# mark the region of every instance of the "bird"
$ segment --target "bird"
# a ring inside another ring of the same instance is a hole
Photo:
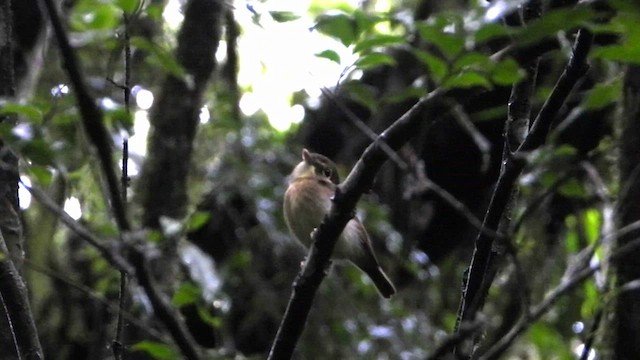
[[[335,163],[323,155],[302,149],[302,161],[296,165],[289,177],[289,184],[284,196],[283,210],[286,224],[292,234],[306,249],[312,245],[312,235],[330,209],[333,196],[340,181]],[[380,266],[373,250],[369,236],[364,226],[358,218],[355,217],[348,222],[336,243],[334,250],[333,257],[337,259],[347,259],[361,270],[371,279],[381,296],[387,299],[396,293],[396,288]]]

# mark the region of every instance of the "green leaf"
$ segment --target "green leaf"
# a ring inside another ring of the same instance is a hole
[[[395,103],[399,103],[411,99],[418,99],[423,96],[427,93],[426,89],[423,87],[417,87],[411,86],[405,88],[398,93],[395,93],[391,95],[385,96],[384,100],[388,103],[394,104]]]
[[[431,75],[435,81],[440,82],[448,75],[448,64],[443,60],[438,57],[431,54],[425,51],[419,50],[415,50],[414,53],[419,60],[426,65]]]
[[[113,29],[119,25],[120,17],[119,9],[111,4],[99,4],[95,9],[95,10],[86,15],[82,17],[85,21],[85,25],[90,29],[95,30],[106,30]]]
[[[144,352],[156,359],[161,360],[169,360],[180,359],[179,355],[173,348],[166,344],[157,342],[149,341],[142,341],[135,344],[130,349],[135,352]]]
[[[150,4],[144,8],[144,12],[148,15],[147,16],[153,20],[159,21],[162,20],[162,14],[164,10],[164,7],[157,4]]]
[[[459,57],[452,65],[452,71],[469,70],[473,70],[480,71],[487,70],[487,68],[493,66],[492,60],[488,56],[478,52],[468,52]]]
[[[475,72],[464,72],[457,75],[446,80],[443,86],[447,88],[460,88],[483,87],[489,89],[493,86],[491,84],[486,77],[479,73]]]
[[[211,217],[211,213],[202,211],[198,211],[198,212],[193,213],[189,219],[187,227],[188,231],[194,231],[199,229],[203,227],[209,221]]]
[[[514,59],[508,58],[503,60],[494,67],[492,72],[491,77],[492,82],[498,85],[511,85],[516,83],[523,79],[525,75],[524,71],[520,67],[518,63]]]
[[[401,36],[384,34],[376,34],[357,42],[354,48],[353,52],[355,53],[364,52],[372,49],[378,47],[385,47],[405,42],[405,37]]]
[[[201,320],[207,324],[208,324],[214,328],[218,328],[218,329],[222,327],[223,323],[221,318],[213,315],[205,308],[201,306],[197,306],[197,311],[199,316]]]
[[[600,231],[602,224],[602,215],[597,209],[590,208],[585,211],[584,216],[584,223],[585,233],[590,244],[594,244],[598,239],[600,235]]]
[[[5,102],[4,101],[0,103],[0,115],[11,114],[15,114],[26,117],[33,123],[37,125],[42,123],[43,117],[42,112],[37,106],[29,104],[21,104],[14,102],[9,101]]]
[[[105,112],[105,120],[109,126],[115,129],[120,130],[125,130],[130,133],[133,131],[133,118],[132,114],[128,112],[123,107],[117,107],[119,108],[109,110]]]
[[[370,53],[359,58],[355,63],[355,67],[362,69],[368,69],[384,65],[395,65],[396,63],[395,59],[391,56],[387,54],[381,53]]]
[[[474,34],[474,39],[476,44],[481,44],[488,41],[492,40],[496,38],[507,36],[513,34],[513,30],[503,24],[493,22],[495,23],[486,23],[481,26]]]
[[[340,64],[340,57],[337,52],[333,51],[333,50],[328,49],[314,55],[317,57],[322,58],[324,58],[334,62],[338,64]]]
[[[348,46],[352,44],[355,40],[357,35],[356,32],[356,26],[354,19],[345,14],[339,13],[340,14],[322,15],[317,18],[317,22],[314,28],[320,32],[331,37],[338,39],[343,45]]]
[[[182,78],[186,75],[186,70],[181,66],[170,52],[151,42],[141,37],[132,37],[131,42],[132,46],[148,51],[151,55],[153,60],[155,60],[164,70],[177,77]]]
[[[52,165],[54,161],[55,157],[54,152],[51,147],[50,144],[42,139],[35,139],[33,140],[25,141],[20,146],[22,155],[23,155],[30,159],[34,164],[41,165]]]
[[[36,165],[32,165],[27,167],[26,171],[28,176],[36,182],[42,187],[46,187],[50,185],[53,179],[53,175],[49,168],[45,166]]]
[[[568,252],[573,253],[578,252],[580,248],[579,243],[579,238],[576,227],[577,225],[577,220],[575,215],[570,215],[565,218],[565,225],[566,229],[565,234],[565,246]]]
[[[580,182],[574,178],[568,180],[559,185],[558,192],[565,197],[576,199],[583,199],[587,197],[587,192],[585,188],[584,189],[584,184]]]
[[[378,105],[378,101],[374,94],[374,90],[370,87],[358,81],[349,81],[342,84],[343,89],[347,91],[350,97],[357,102],[371,110],[375,109]]]
[[[527,335],[530,340],[537,348],[540,358],[545,359],[572,359],[574,357],[561,334],[554,328],[542,322],[536,322],[531,327]]]
[[[624,45],[616,45],[608,46],[597,49],[592,52],[592,57],[606,60],[623,62],[636,64],[640,64],[640,48],[633,46]]]
[[[596,110],[603,108],[614,103],[622,97],[622,82],[619,78],[608,84],[596,84],[589,92],[585,101],[585,106],[587,109]]]
[[[356,28],[356,34],[359,35],[368,31],[372,30],[374,26],[380,22],[385,20],[383,17],[375,13],[364,11],[361,9],[356,9],[353,13],[353,17],[355,22]]]
[[[418,31],[422,39],[427,42],[433,44],[447,57],[451,59],[457,56],[464,48],[464,38],[460,35],[446,32],[445,33],[441,27],[428,24],[422,23],[418,25]]]
[[[288,11],[271,11],[269,12],[274,21],[282,23],[284,22],[288,22],[296,20],[300,18],[300,16],[292,12]]]
[[[137,10],[139,9],[141,0],[116,0],[116,5],[122,9],[126,14],[132,14]]]
[[[177,307],[181,307],[187,305],[193,304],[200,300],[201,296],[201,291],[194,283],[186,282],[181,284],[174,294],[172,300],[172,304]]]
[[[569,30],[587,25],[588,21],[595,17],[595,12],[585,7],[573,7],[562,9],[554,10],[547,13],[542,17],[531,22],[520,31],[515,42],[521,46],[536,42],[550,36],[554,36],[558,31]]]

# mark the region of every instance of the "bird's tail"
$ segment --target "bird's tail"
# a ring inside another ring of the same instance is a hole
[[[373,282],[381,296],[387,299],[396,293],[396,290],[392,282],[384,272],[381,267],[378,266],[374,269],[370,269],[364,270]]]

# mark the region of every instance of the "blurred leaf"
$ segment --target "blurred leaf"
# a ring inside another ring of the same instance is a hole
[[[73,13],[72,20],[74,27],[80,30],[88,29],[89,30],[106,30],[113,29],[119,25],[121,17],[121,10],[112,3],[103,3],[99,4],[93,3],[78,7]]]
[[[194,231],[199,229],[203,227],[209,221],[211,217],[211,213],[202,211],[200,211],[193,213],[189,218],[187,227],[188,231]]]
[[[575,157],[578,152],[576,148],[568,144],[565,144],[555,147],[551,153],[554,158],[557,159],[563,158],[566,159],[571,159]]]
[[[577,230],[577,220],[575,215],[570,215],[565,218],[565,226],[566,230],[565,237],[565,247],[569,253],[576,253],[580,250],[579,237]]]
[[[356,61],[355,65],[356,67],[364,70],[373,68],[378,66],[385,65],[395,65],[396,63],[395,59],[391,56],[387,54],[381,53],[371,53],[361,57]]]
[[[131,350],[135,352],[144,352],[156,359],[163,360],[172,360],[180,358],[178,353],[171,347],[163,343],[148,341],[141,341],[131,346]]]
[[[427,94],[427,90],[423,87],[419,87],[411,86],[405,88],[398,93],[396,93],[389,95],[384,98],[386,102],[392,104],[401,102],[406,100],[413,99],[417,99]],[[387,225],[386,221],[385,219],[384,224]]]
[[[329,15],[322,15],[317,18],[317,22],[314,28],[320,32],[331,37],[338,39],[343,45],[348,46],[354,42],[356,38],[356,25],[353,19],[347,15],[342,13]]]
[[[221,318],[213,315],[205,308],[201,306],[197,307],[198,314],[201,320],[215,328],[219,328],[218,329],[222,327],[223,323]]]
[[[354,9],[353,16],[355,21],[356,27],[356,32],[358,36],[363,33],[372,30],[374,26],[385,19],[378,14],[374,12],[364,11],[361,9]]]
[[[492,40],[496,38],[512,35],[514,31],[510,28],[501,23],[493,23],[485,23],[476,31],[473,34],[476,45]]]
[[[144,12],[153,20],[154,20],[158,21],[162,19],[162,13],[164,10],[164,6],[162,6],[158,4],[150,4],[144,8]]]
[[[366,85],[359,81],[348,81],[350,82],[345,82],[342,86],[348,93],[351,98],[371,110],[376,109],[378,100],[375,96],[374,91],[371,87]]]
[[[415,50],[414,53],[419,60],[426,65],[431,74],[433,78],[436,82],[441,82],[448,74],[448,64],[440,58],[430,54],[428,52],[420,50]]]
[[[581,316],[586,319],[592,318],[598,309],[602,307],[603,302],[602,295],[593,281],[585,281],[583,285],[583,292],[584,300],[581,307],[580,312]]]
[[[282,23],[296,20],[300,18],[300,16],[295,14],[295,13],[288,11],[271,11],[269,12],[274,21]]]
[[[35,139],[33,140],[26,141],[20,144],[21,153],[32,161],[35,165],[53,165],[55,157],[54,152],[51,147],[49,143],[42,139]]]
[[[606,60],[617,61],[636,64],[640,64],[640,47],[633,45],[626,43],[620,45],[615,45],[607,46],[593,50],[592,57]]]
[[[600,83],[595,85],[589,92],[585,101],[585,106],[587,109],[596,110],[601,109],[616,102],[622,98],[622,80],[619,78],[608,84],[604,84]]]
[[[201,290],[197,286],[192,283],[188,282],[183,282],[180,286],[175,292],[171,301],[173,305],[179,308],[183,306],[193,304],[199,301],[201,297]]]
[[[53,175],[49,168],[42,166],[33,164],[35,165],[27,166],[26,171],[28,176],[42,187],[46,187],[50,185],[53,178]]]
[[[445,33],[441,27],[428,24],[422,23],[418,25],[418,31],[422,39],[427,42],[433,44],[447,57],[451,59],[457,56],[464,48],[464,38],[460,35],[446,32]]]
[[[508,58],[503,60],[494,67],[491,74],[491,78],[492,82],[496,84],[505,86],[514,84],[518,82],[524,78],[525,74],[516,61],[510,58]]]
[[[0,104],[0,115],[11,114],[16,114],[28,118],[32,123],[37,125],[42,123],[43,117],[42,111],[38,107],[34,105],[28,104],[20,104],[15,102],[7,101],[2,101]]]
[[[592,244],[596,242],[600,236],[600,232],[602,224],[602,214],[597,209],[590,208],[585,211],[584,216],[584,221],[585,233],[590,244]]]
[[[117,108],[108,110],[105,113],[105,120],[109,126],[115,130],[124,130],[129,133],[133,133],[133,116],[126,109],[122,107]]]
[[[238,270],[246,269],[252,261],[252,254],[248,251],[244,250],[242,251],[238,251],[231,256],[229,263],[231,269],[240,269]]]
[[[314,55],[317,57],[324,58],[334,62],[338,64],[340,64],[340,57],[337,52],[336,52],[332,50],[328,49]]]
[[[116,0],[116,4],[126,13],[129,14],[133,14],[139,8],[141,0]]]
[[[164,236],[161,231],[157,230],[152,230],[154,231],[149,231],[147,235],[147,240],[152,243],[159,243],[163,241],[164,240]]]
[[[447,79],[443,85],[444,87],[449,88],[460,88],[483,87],[489,89],[492,87],[491,83],[482,74],[475,72],[463,72]]]
[[[586,25],[588,21],[594,18],[595,12],[585,7],[572,7],[554,10],[546,13],[543,17],[536,19],[531,22],[518,33],[516,42],[521,46],[539,41],[547,37],[554,37],[558,31],[575,29]]]
[[[405,37],[403,36],[392,35],[382,34],[376,34],[356,43],[353,52],[355,53],[364,52],[376,47],[386,47],[391,45],[400,44],[405,42]]]
[[[492,60],[488,56],[478,52],[468,52],[459,57],[452,65],[452,71],[469,70],[486,70],[488,66],[493,66]]]
[[[558,192],[565,197],[577,199],[584,198],[588,195],[583,183],[574,178],[568,180],[561,183],[558,188]]]
[[[567,344],[566,340],[557,332],[557,330],[546,324],[538,321],[537,323],[533,324],[529,330],[527,337],[531,340],[536,347],[542,359],[558,358],[563,359],[570,359],[574,358],[570,348]]]
[[[185,76],[186,72],[182,66],[177,61],[170,52],[147,40],[141,37],[132,37],[131,42],[132,46],[149,52],[154,60],[167,72],[177,77],[181,78]]]

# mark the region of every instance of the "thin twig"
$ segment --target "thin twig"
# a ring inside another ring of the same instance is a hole
[[[470,136],[480,152],[481,156],[481,166],[480,170],[483,174],[487,172],[490,166],[491,150],[491,144],[487,139],[477,128],[473,123],[461,104],[457,103],[452,106],[452,111],[453,117],[463,130]]]
[[[113,352],[115,360],[122,360],[124,348],[123,336],[124,324],[124,314],[126,306],[128,275],[122,271],[120,272],[118,309],[116,325],[116,331],[112,345]],[[125,82],[123,88],[123,95],[125,108],[128,115],[131,115],[130,97],[131,91],[131,86],[130,82],[131,76],[131,68],[130,63],[131,59],[130,36],[129,16],[126,12],[123,14],[124,32],[124,46]],[[126,206],[127,202],[129,181],[128,172],[128,159],[129,155],[128,146],[128,140],[126,137],[123,141],[122,152],[121,194],[123,206]]]
[[[482,355],[479,359],[495,359],[505,352],[518,337],[522,334],[553,306],[559,299],[602,268],[602,264],[610,262],[615,262],[623,256],[640,247],[640,237],[620,247],[608,256],[605,260],[595,264],[588,264],[580,270],[575,272],[572,277],[563,281],[555,288],[537,305],[529,309],[527,315],[521,318],[519,322],[502,338],[497,342]],[[600,241],[605,242],[609,238],[613,238],[620,237],[640,229],[640,220],[618,229],[619,230],[602,237]]]
[[[119,311],[119,306],[116,305],[111,301],[92,289],[80,283],[74,281],[53,270],[41,266],[34,263],[28,259],[25,259],[25,265],[31,270],[49,277],[63,284],[72,288],[105,306],[107,310],[113,314],[117,314]],[[126,311],[124,311],[123,316],[130,323],[145,333],[159,341],[164,342],[170,342],[171,340],[164,336],[153,328],[139,320],[139,316]]]
[[[128,273],[133,273],[133,269],[129,262],[120,255],[116,249],[109,246],[92,234],[92,232],[69,216],[63,209],[42,190],[35,186],[29,186],[21,181],[21,185],[39,202],[48,210],[57,216],[63,224],[67,226],[72,231],[81,239],[85,241],[98,250],[99,253],[113,266],[120,271],[124,271]]]
[[[369,140],[374,141],[377,139],[378,135],[343,103],[334,93],[325,87],[321,87],[321,93],[334,102],[335,105],[346,115],[347,119],[351,121]],[[400,169],[406,172],[410,169],[407,164],[397,153],[397,152],[390,148],[386,143],[381,144],[382,149],[392,162],[396,164]]]

